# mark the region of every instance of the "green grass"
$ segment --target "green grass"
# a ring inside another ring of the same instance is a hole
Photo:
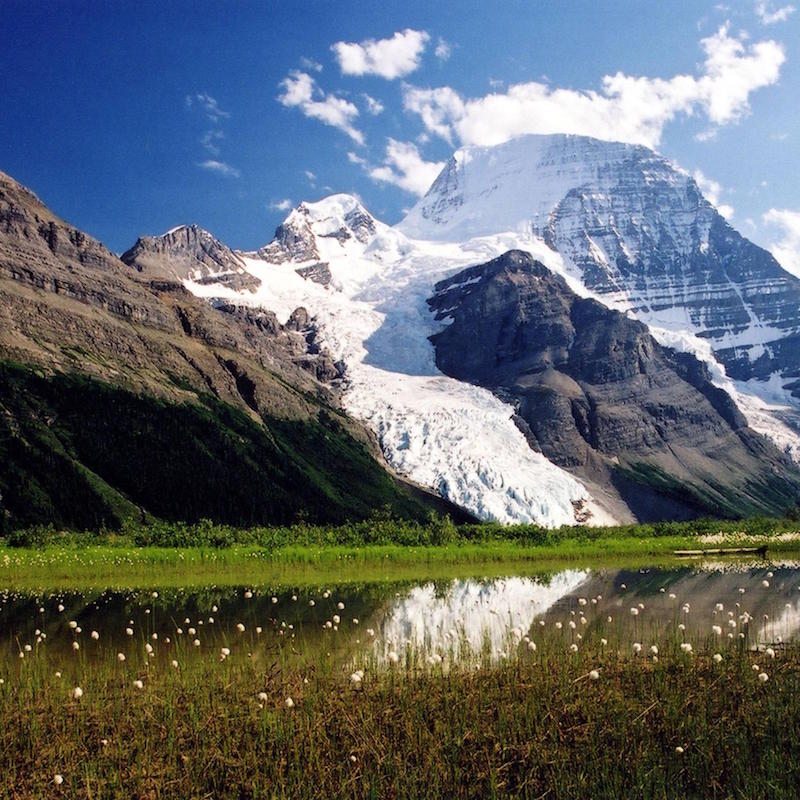
[[[485,651],[462,661],[445,652],[442,665],[427,665],[422,653],[411,653],[393,667],[378,662],[374,655],[355,654],[350,661],[326,657],[323,647],[309,659],[276,627],[259,636],[218,625],[204,632],[202,647],[193,648],[184,635],[168,645],[162,635],[153,657],[146,656],[143,637],[129,638],[124,663],[100,642],[85,641],[78,652],[58,648],[56,639],[72,637],[66,625],[21,659],[12,645],[0,654],[1,798],[69,797],[282,798],[729,798],[795,798],[800,775],[800,650],[780,649],[774,660],[748,650],[745,642],[723,646],[724,658],[718,665],[699,643],[691,656],[680,651],[677,631],[662,633],[658,661],[632,654],[628,642],[599,643],[600,630],[571,653],[561,633],[540,634],[537,652],[508,640],[508,659],[494,664]],[[359,666],[365,671],[361,688],[354,688],[348,675]],[[760,684],[751,666],[768,671],[769,681]],[[76,685],[84,691],[79,701],[70,695]],[[230,647],[230,657],[220,660],[220,647]],[[55,773],[64,777],[60,788],[52,783]]]

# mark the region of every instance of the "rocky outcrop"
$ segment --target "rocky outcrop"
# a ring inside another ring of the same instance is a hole
[[[207,231],[195,225],[176,227],[161,236],[150,236],[140,237],[132,248],[121,255],[121,260],[149,279],[158,278],[172,278],[180,281],[191,280],[202,285],[218,284],[237,291],[256,289],[260,282],[247,272],[242,258]]]
[[[578,298],[562,279],[524,252],[512,251],[490,262],[467,269],[436,285],[436,294],[428,301],[434,313],[448,326],[432,337],[438,367],[449,376],[490,388],[515,406],[529,441],[552,461],[620,496],[640,516],[647,516],[645,496],[656,495],[664,502],[676,501],[691,513],[735,513],[783,510],[800,496],[800,476],[771,444],[751,430],[731,399],[711,383],[706,368],[692,356],[660,347],[643,324],[590,299]]]

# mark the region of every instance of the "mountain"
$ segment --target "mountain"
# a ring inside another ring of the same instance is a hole
[[[570,135],[527,135],[493,147],[467,147],[455,152],[428,192],[397,227],[406,235],[425,240],[457,241],[515,230],[541,239],[563,259],[563,270],[578,281],[586,292],[619,310],[629,311],[652,327],[693,334],[706,339],[730,378],[744,381],[779,374],[786,389],[800,398],[800,279],[784,271],[772,255],[740,236],[704,197],[692,176],[648,148]]]
[[[302,459],[315,491],[318,477],[327,487],[314,507],[317,518],[365,514],[383,497],[417,515],[432,505],[431,495],[408,493],[425,486],[445,504],[482,519],[550,525],[609,523],[715,514],[779,513],[799,500],[800,404],[794,394],[799,376],[800,282],[725,222],[686,172],[647,148],[572,136],[525,136],[492,148],[463,148],[453,155],[425,197],[393,228],[374,218],[357,198],[342,193],[297,206],[278,227],[272,240],[254,252],[235,252],[201,229],[186,225],[155,237],[142,237],[119,261],[97,243],[56,220],[53,231],[39,203],[16,197],[33,220],[10,213],[5,242],[12,297],[0,309],[12,323],[0,329],[0,347],[6,358],[82,375],[171,404],[223,403],[272,432],[272,441],[293,464]],[[375,446],[404,484],[356,458],[374,488],[362,497],[325,451],[277,436],[278,421],[288,418],[303,430],[337,420],[339,465],[353,457],[345,448]],[[253,505],[261,490],[239,477],[225,514]],[[239,463],[271,458],[258,436],[235,434],[247,445]],[[297,479],[283,480],[282,516],[297,512]],[[29,392],[47,409],[64,393],[17,385],[17,399]],[[200,492],[206,504],[220,492]],[[260,507],[248,519],[272,514]]]
[[[321,522],[363,518],[386,506],[407,517],[424,518],[431,509],[460,513],[433,495],[385,471],[371,433],[340,410],[339,373],[316,339],[306,310],[295,308],[282,325],[272,312],[228,301],[215,307],[195,297],[174,276],[204,254],[215,263],[230,251],[197,229],[181,229],[156,242],[139,243],[132,268],[96,240],[57,218],[28,190],[0,172],[0,464],[0,527],[46,522],[77,528],[116,527],[130,517],[194,521],[203,518],[240,525],[290,522],[300,517]],[[216,274],[226,277],[233,256]]]
[[[181,281],[192,280],[201,283],[221,283],[237,290],[254,288],[258,282],[245,271],[241,258],[207,231],[195,225],[184,225],[172,229],[163,235],[154,237],[150,236],[140,237],[132,248],[121,255],[121,260],[150,279],[165,278]]]
[[[653,339],[645,325],[590,298],[581,298],[569,289],[565,280],[522,251],[511,251],[487,263],[471,267],[437,284],[429,302],[438,319],[448,318],[448,326],[432,337],[438,367],[449,376],[485,386],[514,404],[530,443],[555,464],[572,470],[580,478],[613,489],[638,516],[653,510],[670,517],[710,514],[720,516],[774,513],[800,498],[800,475],[772,444],[752,431],[730,397],[712,384],[704,364],[691,355],[664,348]]]

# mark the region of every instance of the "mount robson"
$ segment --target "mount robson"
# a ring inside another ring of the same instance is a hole
[[[237,252],[195,225],[179,226],[160,236],[143,236],[121,257],[54,215],[35,195],[0,172],[0,522],[5,529],[46,522],[73,528],[119,527],[126,519],[211,520],[235,525],[364,519],[381,509],[419,521],[432,514],[551,526],[781,513],[800,501],[800,282],[765,251],[738,234],[703,195],[690,175],[648,148],[565,135],[521,137],[496,146],[458,149],[425,195],[395,227],[373,217],[354,196],[340,194],[300,205],[287,216],[270,242],[255,252]]]

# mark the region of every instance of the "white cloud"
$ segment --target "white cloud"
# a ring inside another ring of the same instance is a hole
[[[621,73],[603,77],[601,91],[552,88],[544,83],[532,82],[512,85],[504,92],[494,92],[480,98],[464,99],[450,87],[427,89],[404,86],[404,104],[406,109],[419,115],[426,129],[451,143],[456,139],[463,144],[493,145],[525,133],[570,133],[643,144],[652,147],[659,145],[664,127],[678,115],[704,114],[713,128],[738,121],[749,112],[749,96],[754,90],[776,83],[785,59],[784,46],[772,40],[746,44],[744,35],[731,36],[726,23],[716,33],[700,41],[705,57],[700,75],[677,75],[667,79],[631,76]]]
[[[342,131],[359,144],[364,144],[363,134],[353,126],[353,122],[359,115],[358,108],[348,100],[332,95],[327,95],[318,88],[314,79],[307,73],[300,71],[293,71],[280,84],[283,91],[277,98],[280,103],[287,107],[298,107],[306,117],[315,119]]]
[[[773,10],[773,3],[768,0],[757,0],[755,7],[755,12],[762,25],[770,25],[785,21],[795,12],[796,7],[789,4]]]
[[[412,143],[398,141],[390,138],[387,145],[384,165],[370,169],[369,174],[373,180],[392,184],[420,197],[425,194],[443,167],[444,162],[428,162],[423,160],[416,146]]]
[[[440,37],[438,40],[434,53],[437,59],[441,61],[447,61],[450,57],[452,53],[452,48],[449,42]]]
[[[292,208],[292,202],[289,198],[270,202],[268,206],[269,210],[286,212]]]
[[[193,95],[187,95],[185,100],[187,108],[192,108],[195,104],[200,107],[210,121],[215,124],[221,119],[230,117],[230,113],[220,109],[217,100],[213,97],[206,93],[197,93]]]
[[[323,68],[321,64],[312,59],[305,57],[301,57],[300,62],[301,66],[306,70],[312,70],[317,72],[321,72]]]
[[[363,96],[367,106],[367,111],[372,115],[379,115],[384,111],[384,107],[383,103],[368,94],[364,93]]]
[[[337,42],[331,47],[338,62],[342,74],[355,76],[374,75],[390,80],[408,75],[419,67],[422,55],[430,39],[428,32],[406,29],[394,34],[391,38],[379,40],[369,39],[359,43]]]
[[[222,130],[214,129],[206,132],[200,141],[202,145],[211,155],[218,156],[220,153],[220,146],[216,143],[225,138]]]
[[[788,272],[800,277],[800,211],[772,208],[761,217],[765,224],[776,228],[780,231],[781,237],[770,245],[768,249]]]
[[[351,151],[347,153],[347,157],[350,163],[360,165],[358,166],[366,167],[367,163],[366,159]]]
[[[223,176],[236,178],[240,177],[240,171],[226,163],[218,160],[209,159],[198,164],[198,166],[206,170],[219,174]]]
[[[732,219],[734,212],[734,208],[728,204],[721,203],[721,196],[723,189],[720,183],[704,175],[703,171],[697,170],[692,174],[694,179],[698,185],[702,193],[711,204],[716,207],[720,214],[728,220]]]
[[[316,177],[315,173],[310,170],[305,170],[304,173],[308,181],[313,184],[316,180]]]

